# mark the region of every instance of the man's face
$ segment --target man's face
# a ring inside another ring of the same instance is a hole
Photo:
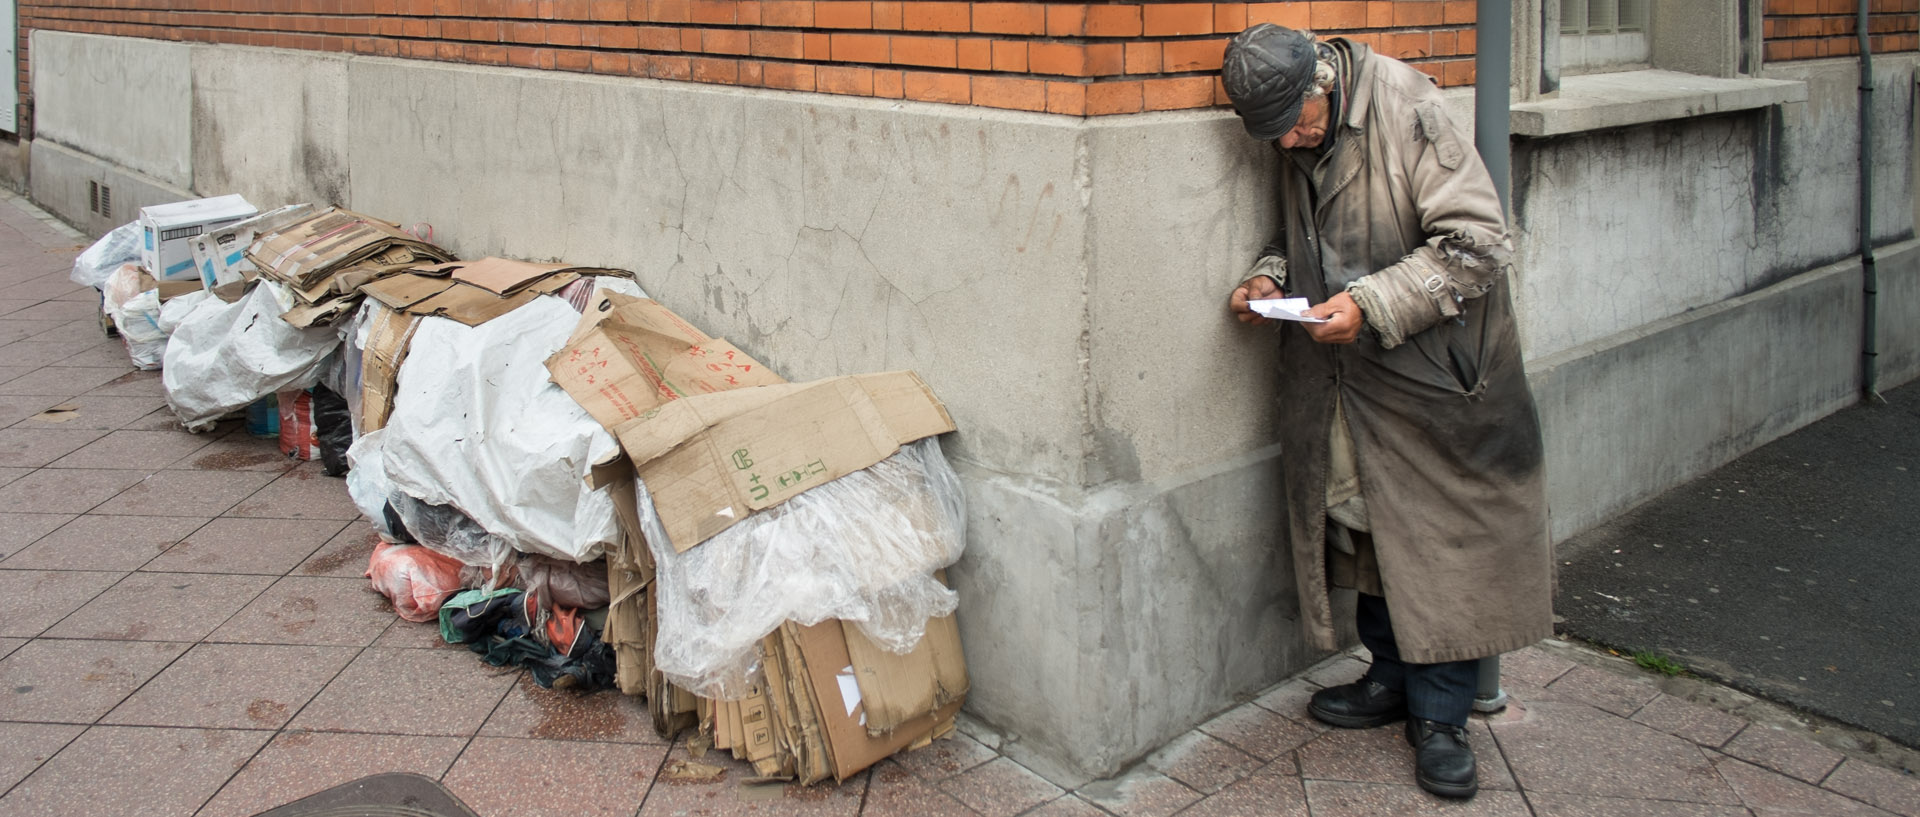
[[[1298,119],[1292,129],[1275,140],[1275,144],[1284,149],[1318,148],[1325,139],[1330,122],[1330,104],[1327,96],[1323,95],[1306,101],[1303,105]]]

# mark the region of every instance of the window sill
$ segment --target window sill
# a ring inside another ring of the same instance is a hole
[[[1557,98],[1518,103],[1511,106],[1511,133],[1529,137],[1550,137],[1806,101],[1807,91],[1804,82],[1755,78],[1716,78],[1663,70],[1640,70],[1564,77]]]

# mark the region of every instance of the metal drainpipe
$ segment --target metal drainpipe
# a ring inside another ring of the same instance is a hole
[[[1871,234],[1872,220],[1872,195],[1871,172],[1872,148],[1872,96],[1874,83],[1872,74],[1869,17],[1870,0],[1858,0],[1856,24],[1858,38],[1860,80],[1858,85],[1860,111],[1859,200],[1859,237],[1863,279],[1862,396],[1866,402],[1885,402],[1877,392],[1877,273]]]
[[[1475,143],[1495,186],[1504,213],[1510,201],[1510,108],[1512,29],[1510,0],[1477,0],[1476,24]],[[1500,684],[1500,657],[1496,655],[1479,660],[1474,709],[1483,712],[1497,712],[1506,706],[1507,696]]]

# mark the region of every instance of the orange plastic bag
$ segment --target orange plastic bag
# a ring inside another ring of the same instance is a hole
[[[312,409],[313,401],[311,393],[306,390],[290,390],[277,393],[280,417],[279,430],[279,445],[283,454],[293,459],[304,461],[319,459],[320,449],[314,414]]]
[[[434,621],[446,600],[462,589],[460,574],[463,566],[459,561],[422,546],[392,544],[383,542],[376,545],[365,576],[370,579],[374,588],[390,599],[397,613],[404,619],[415,622]]]

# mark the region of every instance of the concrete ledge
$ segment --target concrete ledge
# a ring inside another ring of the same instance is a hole
[[[38,140],[30,144],[28,155],[31,165],[28,179],[31,197],[39,206],[78,228],[92,239],[137,218],[139,209],[146,206],[179,201],[196,197],[191,191],[166,184],[138,172],[111,163],[94,156],[45,140]],[[104,184],[112,190],[112,211],[108,217],[88,211],[86,184],[89,180]]]
[[[1757,108],[1807,100],[1805,82],[1751,78],[1716,78],[1663,70],[1643,70],[1567,77],[1562,83],[1558,98],[1514,104],[1511,109],[1511,127],[1514,134],[1531,137],[1547,137]]]

